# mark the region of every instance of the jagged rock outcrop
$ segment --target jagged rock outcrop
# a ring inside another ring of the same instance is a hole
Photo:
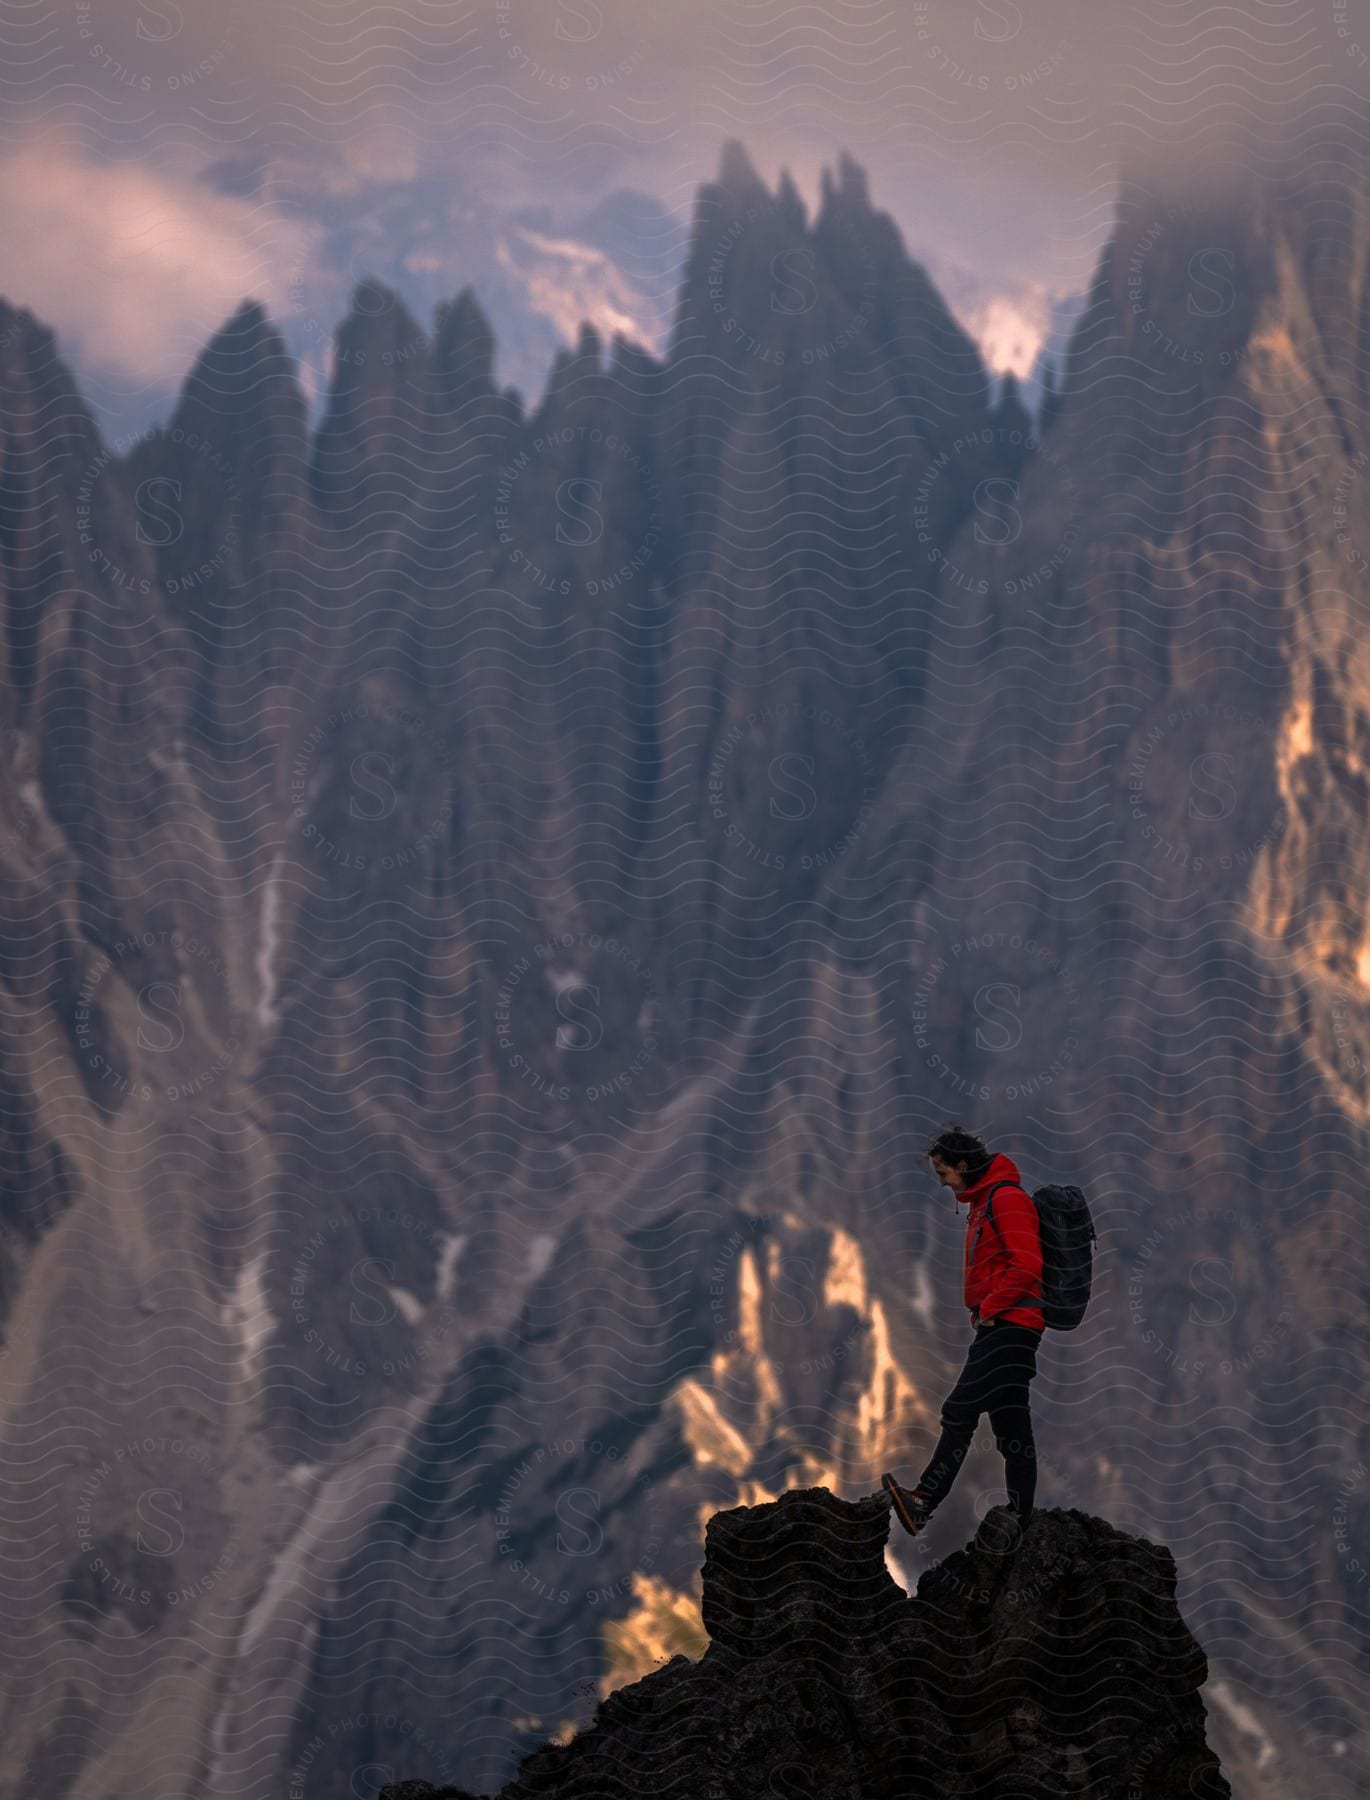
[[[712,1642],[698,1662],[683,1656],[600,1702],[593,1723],[569,1741],[531,1752],[497,1800],[604,1800],[611,1795],[682,1793],[709,1800],[750,1800],[755,1794],[801,1792],[815,1800],[965,1800],[993,1794],[1033,1800],[1224,1800],[1232,1792],[1205,1737],[1206,1660],[1175,1604],[1176,1568],[1169,1551],[1076,1510],[1040,1510],[1022,1535],[1007,1507],[990,1510],[972,1542],[923,1575],[913,1598],[895,1584],[882,1558],[890,1519],[883,1495],[847,1502],[818,1487],[790,1491],[772,1502],[716,1513],[707,1525],[702,1614]],[[409,1780],[382,1789],[380,1800],[473,1800],[464,1789]]]

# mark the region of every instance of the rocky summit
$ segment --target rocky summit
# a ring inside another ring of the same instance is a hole
[[[711,1642],[697,1662],[682,1655],[599,1703],[593,1722],[569,1741],[532,1751],[496,1800],[601,1800],[680,1793],[694,1800],[751,1800],[760,1795],[805,1796],[805,1800],[1223,1800],[1232,1792],[1205,1737],[1206,1659],[1175,1605],[1176,1565],[1168,1550],[1075,1509],[1039,1511],[1023,1534],[1006,1506],[990,1510],[970,1544],[924,1574],[912,1598],[893,1581],[884,1561],[889,1515],[883,1495],[844,1502],[822,1487],[788,1491],[773,1502],[716,1513],[707,1523],[702,1610]],[[382,1789],[381,1800],[474,1800],[466,1789],[409,1780]]]

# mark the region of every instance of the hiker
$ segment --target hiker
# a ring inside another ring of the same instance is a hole
[[[934,1138],[926,1151],[937,1179],[968,1209],[962,1293],[975,1331],[963,1370],[941,1408],[941,1439],[914,1489],[903,1488],[888,1471],[881,1478],[900,1523],[912,1536],[922,1531],[954,1481],[982,1413],[987,1412],[1004,1465],[1010,1505],[1023,1531],[1031,1517],[1037,1469],[1027,1389],[1036,1372],[1036,1354],[1044,1324],[1042,1294],[1043,1260],[1037,1208],[1021,1184],[1018,1167],[1003,1153],[991,1155],[980,1139],[954,1125]],[[992,1216],[985,1217],[993,1189]]]

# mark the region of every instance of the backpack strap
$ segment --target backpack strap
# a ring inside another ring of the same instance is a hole
[[[981,1235],[986,1223],[992,1223],[992,1201],[995,1194],[1004,1186],[1018,1186],[1019,1184],[1010,1178],[1006,1178],[992,1185],[986,1197],[985,1211],[971,1247],[971,1260],[974,1261]],[[1042,1308],[1043,1304],[1041,1297],[1027,1294],[1011,1303],[1015,1308]],[[1032,1195],[1024,1188],[1024,1192],[1031,1201]],[[1003,1244],[1002,1233],[998,1233]]]
[[[980,1237],[986,1223],[992,1223],[992,1202],[994,1194],[1005,1186],[1015,1186],[1019,1184],[1010,1178],[1005,1178],[992,1185],[986,1196],[985,1212],[977,1229],[971,1252],[972,1262],[978,1247]]]

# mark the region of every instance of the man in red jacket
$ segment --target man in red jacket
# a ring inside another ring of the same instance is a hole
[[[941,1409],[941,1438],[914,1490],[902,1488],[888,1471],[881,1478],[899,1521],[911,1535],[921,1531],[955,1479],[982,1413],[987,1412],[1004,1463],[1009,1502],[1023,1530],[1030,1519],[1037,1475],[1028,1386],[1036,1373],[1036,1354],[1043,1326],[1041,1306],[1042,1253],[1035,1205],[1021,1185],[1018,1167],[1005,1154],[990,1154],[980,1140],[955,1125],[934,1139],[927,1152],[936,1177],[968,1208],[962,1291],[975,1333],[963,1370]],[[986,1217],[991,1189],[993,1193],[992,1217]]]

